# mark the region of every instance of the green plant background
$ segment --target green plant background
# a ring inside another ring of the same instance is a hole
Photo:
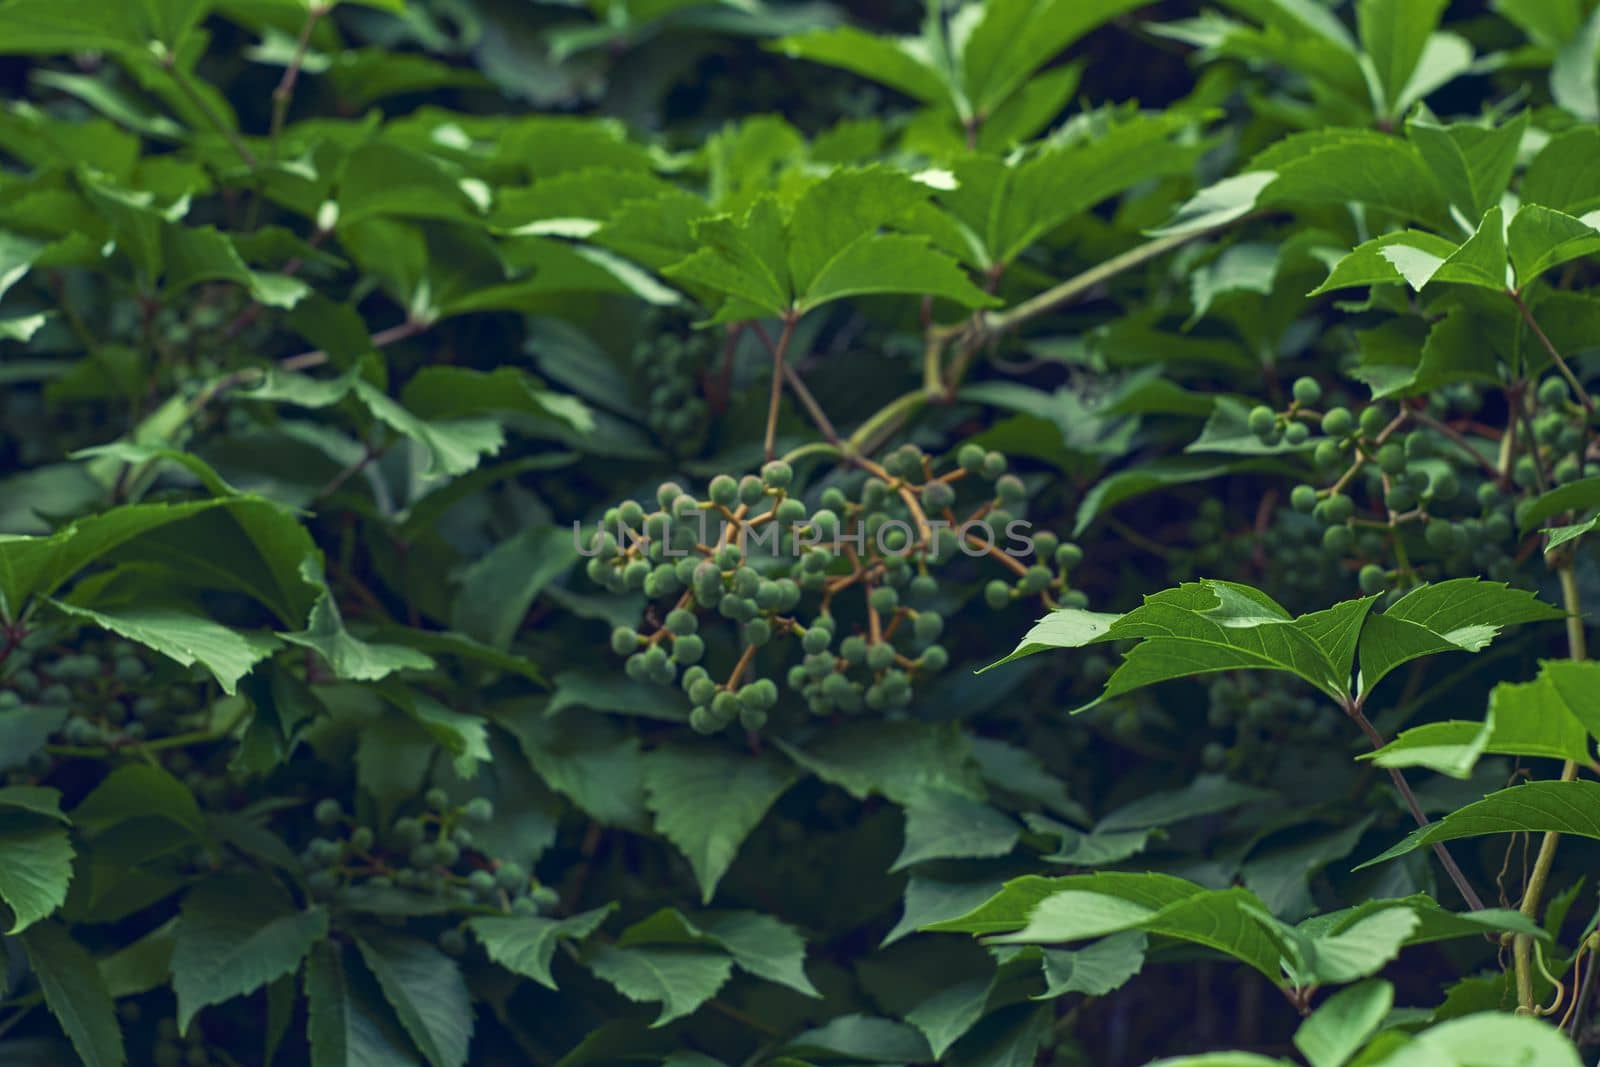
[[[1573,1067],[1595,1056],[1598,668],[1586,659],[1600,476],[1591,368],[1600,339],[1600,11],[1591,0],[976,0],[944,3],[727,0],[0,0],[0,919],[0,1063],[24,1065],[818,1064]],[[714,522],[683,563],[660,551],[698,515]]]

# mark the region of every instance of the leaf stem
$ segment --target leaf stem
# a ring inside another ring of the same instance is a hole
[[[984,314],[981,319],[985,333],[999,333],[1011,329],[1079,297],[1119,274],[1163,255],[1213,231],[1200,230],[1160,237],[1136,246],[1093,267],[1003,312]]]
[[[269,136],[271,154],[274,159],[278,156],[279,141],[296,85],[307,55],[311,38],[317,24],[329,9],[321,3],[313,3],[310,7],[290,61],[272,95],[273,106]]]
[[[1552,360],[1562,375],[1578,396],[1586,412],[1592,415],[1595,409],[1594,402],[1569,365],[1559,352],[1532,314],[1526,303],[1518,292],[1508,290],[1509,297],[1515,304],[1523,319]]]
[[[1573,565],[1569,559],[1557,567],[1567,618],[1569,655],[1572,660],[1586,659],[1586,635],[1584,631],[1580,595]],[[1560,833],[1547,830],[1542,839],[1519,910],[1525,917],[1537,921],[1544,893],[1559,843]],[[1517,1014],[1531,1014],[1537,1009],[1534,1000],[1533,944],[1530,935],[1517,935],[1513,944],[1515,973],[1518,999]],[[1577,778],[1578,764],[1569,759],[1563,763],[1560,780],[1567,783]]]
[[[774,367],[764,442],[764,457],[770,462],[775,456],[776,431],[785,376],[785,362],[787,351],[792,340],[798,316],[792,311],[785,315],[783,330],[773,351]]]
[[[1443,843],[1435,842],[1431,848],[1467,904],[1474,911],[1483,910],[1485,905]],[[1430,826],[1430,821],[1421,808],[1416,796],[1399,768],[1387,768],[1388,773],[1419,828]],[[1345,711],[1367,738],[1374,750],[1382,749],[1386,743],[1385,739],[1366,717],[1360,700],[1347,700],[1343,705]]]

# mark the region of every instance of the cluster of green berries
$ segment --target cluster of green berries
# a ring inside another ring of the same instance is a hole
[[[1208,682],[1207,724],[1227,740],[1211,740],[1201,750],[1201,763],[1206,770],[1214,772],[1226,771],[1234,778],[1248,778],[1258,773],[1269,775],[1275,754],[1295,745],[1320,749],[1337,737],[1342,725],[1338,713],[1326,700],[1296,686],[1285,686],[1280,678],[1265,672],[1220,673]]]
[[[1304,445],[1309,440],[1312,430],[1310,409],[1320,403],[1323,394],[1321,385],[1311,377],[1301,377],[1294,382],[1291,389],[1293,400],[1288,410],[1280,413],[1265,405],[1257,405],[1246,415],[1249,431],[1265,444],[1276,445],[1280,443],[1293,447]]]
[[[329,898],[346,889],[409,891],[442,898],[463,909],[487,909],[522,915],[535,915],[553,908],[557,902],[554,890],[540,884],[519,864],[490,857],[476,844],[473,829],[485,827],[495,818],[493,803],[481,796],[456,805],[443,789],[432,788],[424,796],[424,811],[397,818],[386,830],[365,824],[347,814],[336,799],[324,798],[312,809],[317,831],[300,853],[308,889],[318,898]]]
[[[630,356],[632,372],[644,392],[646,420],[653,433],[676,455],[687,455],[697,451],[705,436],[709,413],[702,380],[711,367],[716,345],[715,337],[711,333],[690,331],[668,332],[664,324],[653,321],[646,326],[649,333],[634,346]]]
[[[651,608],[647,632],[619,626],[610,641],[632,679],[683,688],[691,705],[691,725],[704,732],[720,731],[737,721],[747,730],[761,730],[780,701],[780,677],[815,715],[900,709],[910,703],[914,681],[944,669],[950,657],[939,643],[944,619],[933,607],[940,587],[931,570],[963,557],[1003,556],[1024,541],[1027,488],[999,453],[967,444],[940,475],[922,449],[908,444],[816,493],[814,505],[795,491],[793,468],[784,461],[769,462],[756,474],[715,476],[700,500],[672,481],[659,487],[653,512],[632,500],[607,510],[588,544],[587,575],[613,592],[643,592],[650,601],[674,600]],[[1066,571],[1083,559],[1080,549],[1047,533],[1030,536],[1037,562],[1010,580],[994,579],[985,590],[985,601],[998,608],[1021,596],[1083,604],[1081,594],[1067,588]],[[971,485],[982,486],[981,496],[962,491]]]
[[[70,635],[46,628],[28,633],[6,658],[0,681],[0,724],[11,723],[6,735],[21,741],[0,754],[0,768],[19,780],[48,772],[52,762],[43,749],[48,742],[75,747],[120,747],[198,727],[202,721],[209,697],[209,686],[181,673],[170,663],[158,672],[152,665],[152,655],[135,644],[86,631]]]
[[[1532,420],[1532,432],[1537,451],[1527,451],[1515,461],[1511,473],[1513,482],[1522,489],[1535,490],[1539,487],[1541,470],[1548,472],[1547,483],[1554,485],[1565,484],[1583,477],[1600,476],[1600,465],[1586,458],[1590,430],[1589,417],[1582,407],[1573,401],[1565,380],[1557,375],[1543,379],[1536,391],[1537,413]]]

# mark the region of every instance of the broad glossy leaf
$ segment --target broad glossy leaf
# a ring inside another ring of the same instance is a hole
[[[1008,881],[1002,890],[980,906],[957,918],[938,921],[922,928],[932,932],[966,933],[979,935],[1012,932],[1026,927],[1041,902],[1057,894],[1068,891],[1114,898],[1154,913],[1167,905],[1204,891],[1203,887],[1184,879],[1155,873],[1138,874],[1115,872],[1098,872],[1093,874],[1051,878],[1029,875]]]
[[[1402,268],[1430,260],[1442,262],[1458,250],[1457,244],[1439,236],[1420,230],[1406,230],[1396,233],[1385,234],[1361,244],[1334,265],[1327,279],[1308,295],[1313,295],[1344,288],[1385,284],[1413,283],[1413,287],[1420,287]]]
[[[1550,90],[1556,105],[1586,123],[1600,122],[1600,49],[1600,13],[1592,12],[1576,35],[1564,44],[1558,53],[1550,70]]]
[[[1392,859],[1438,842],[1490,834],[1551,831],[1600,840],[1600,782],[1578,781],[1536,781],[1497,792],[1453,812],[1441,819],[1415,831],[1403,841],[1361,866],[1366,867]]]
[[[1170,487],[1210,480],[1237,473],[1264,473],[1291,469],[1276,461],[1264,459],[1223,461],[1195,456],[1158,457],[1100,479],[1081,499],[1073,523],[1073,537],[1081,536],[1102,515],[1130,500]]]
[[[210,671],[225,692],[235,694],[239,681],[280,645],[272,636],[236,631],[205,617],[184,610],[133,606],[99,610],[60,601],[52,601],[53,606],[71,616],[88,620],[105,629],[166,655],[185,667],[198,663]]]
[[[1547,663],[1539,679],[1525,683],[1500,683],[1491,691],[1488,711],[1483,723],[1454,721],[1432,723],[1406,730],[1380,751],[1362,756],[1386,767],[1423,766],[1459,779],[1468,779],[1480,755],[1499,754],[1585,762],[1589,757],[1590,735],[1600,724],[1600,707],[1596,706],[1595,682],[1600,680],[1600,665],[1565,661]]]
[[[64,927],[52,922],[36,923],[20,935],[20,940],[44,995],[45,1003],[60,1024],[85,1067],[119,1067],[126,1062],[123,1040],[114,1004],[89,953],[71,937]]]
[[[1520,515],[1520,526],[1524,533],[1535,528],[1544,521],[1568,511],[1584,512],[1600,506],[1600,476],[1576,480],[1550,489],[1536,497]]]
[[[1529,163],[1521,181],[1520,192],[1525,203],[1540,205],[1571,215],[1580,216],[1600,206],[1600,129],[1590,125],[1580,125],[1553,136]]]
[[[1419,657],[1447,651],[1480,651],[1488,646],[1506,626],[1563,618],[1561,610],[1538,601],[1533,594],[1499,583],[1473,578],[1459,578],[1417,587],[1383,612],[1372,616],[1361,634],[1359,646],[1360,694],[1369,693],[1383,677],[1399,666]]]
[[[655,750],[645,758],[644,779],[648,806],[655,815],[657,829],[685,854],[700,886],[703,904],[710,902],[721,879],[737,855],[740,845],[795,778],[775,759],[704,746],[690,748],[678,746]]]
[[[24,809],[0,813],[0,898],[11,911],[12,921],[5,933],[18,934],[52,913],[65,902],[73,870],[74,849],[65,829],[51,818]]]
[[[838,27],[782,39],[771,46],[793,58],[805,59],[845,69],[886,85],[925,103],[933,104],[948,100],[951,90],[948,83],[930,62],[922,42],[914,38],[899,38],[874,34],[852,27]]]
[[[1523,204],[1511,221],[1507,235],[1509,251],[1519,288],[1529,285],[1546,271],[1568,262],[1600,252],[1600,210],[1579,218],[1536,204]]]
[[[295,972],[313,944],[328,934],[328,913],[321,908],[299,909],[273,880],[217,877],[202,882],[185,897],[178,923],[172,961],[173,985],[178,998],[178,1025],[184,1032],[199,1009],[243,996],[280,977]]]
[[[1490,208],[1497,205],[1509,182],[1528,123],[1526,112],[1497,127],[1469,123],[1441,124],[1424,110],[1405,125],[1408,139],[1415,145],[1449,199],[1469,219],[1482,218]],[[1428,4],[1416,4],[1421,9]]]
[[[753,975],[794,989],[809,996],[820,996],[804,972],[805,942],[799,931],[771,915],[750,911],[714,911],[698,913],[691,917],[676,909],[667,908],[627,928],[617,939],[618,946],[657,945],[699,945],[719,948],[731,955],[738,966]]]
[[[1240,174],[1198,192],[1160,232],[1171,234],[1193,232],[1231,221],[1253,210],[1281,204],[1342,204],[1355,201],[1442,229],[1450,223],[1445,197],[1413,144],[1370,130],[1331,129],[1290,135],[1254,157]]]
[[[1356,10],[1359,39],[1376,76],[1375,102],[1390,116],[1397,114],[1405,91],[1421,59],[1429,38],[1437,26],[1448,0],[1359,0]]]
[[[927,1040],[936,1061],[942,1059],[949,1048],[972,1028],[982,1016],[990,995],[991,981],[987,976],[959,982],[942,990],[925,1000],[905,1015],[906,1021],[917,1028]]]
[[[1522,1063],[1542,1067],[1581,1067],[1579,1053],[1558,1029],[1543,1021],[1502,1012],[1486,1012],[1451,1020],[1425,1030],[1394,1052],[1372,1062],[1370,1067],[1497,1067],[1504,1064]]]
[[[1119,15],[1138,7],[1142,0],[992,0],[984,5],[982,16],[961,46],[961,81],[967,106],[978,116],[987,116],[1028,80],[1034,72],[1088,32]]]
[[[358,949],[404,1029],[432,1067],[462,1067],[466,1062],[473,1029],[473,1014],[468,990],[458,965],[427,942],[391,934],[375,935],[357,938]]]
[[[1394,988],[1389,982],[1373,980],[1338,991],[1323,1002],[1295,1033],[1293,1042],[1312,1067],[1344,1067],[1379,1027],[1393,1006]]]
[[[469,920],[469,926],[491,959],[512,972],[531,979],[551,989],[557,988],[551,970],[551,962],[559,943],[564,940],[582,941],[597,929],[612,909],[607,907],[595,909],[564,919],[555,919],[533,916],[479,917]]]
[[[1051,999],[1073,993],[1102,996],[1124,985],[1139,973],[1145,961],[1147,935],[1141,931],[1130,931],[1107,936],[1079,950],[1043,949],[1043,971],[1048,989],[1034,999]]]
[[[310,1046],[311,1067],[420,1067],[422,1062],[400,1028],[372,979],[359,964],[335,942],[324,942],[313,947],[306,963],[304,985],[308,1009],[307,1039]]]
[[[1019,827],[1011,817],[989,805],[962,793],[942,790],[928,790],[912,800],[906,807],[905,845],[889,870],[896,871],[914,864],[938,859],[995,857],[1006,855],[1016,844],[1020,835]]]
[[[659,1002],[662,1006],[661,1014],[651,1026],[659,1027],[691,1013],[717,993],[731,975],[733,960],[720,952],[694,948],[662,947],[642,947],[626,948],[609,945],[590,946],[584,958],[596,976],[608,982],[627,998],[636,1002]]]
[[[378,681],[400,670],[426,670],[434,667],[434,660],[421,652],[398,645],[367,642],[353,636],[346,628],[331,594],[324,594],[313,607],[304,630],[278,634],[282,639],[318,652],[338,678],[361,681]]]

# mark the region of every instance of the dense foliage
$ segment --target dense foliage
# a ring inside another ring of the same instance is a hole
[[[0,0],[0,743],[0,1062],[10,1065],[818,1064],[1579,1067],[1597,1047],[1600,665],[1586,660],[1586,624],[1600,597],[1600,416],[1590,387],[1600,366],[1600,9],[1593,0],[882,0],[854,5],[749,0]]]

